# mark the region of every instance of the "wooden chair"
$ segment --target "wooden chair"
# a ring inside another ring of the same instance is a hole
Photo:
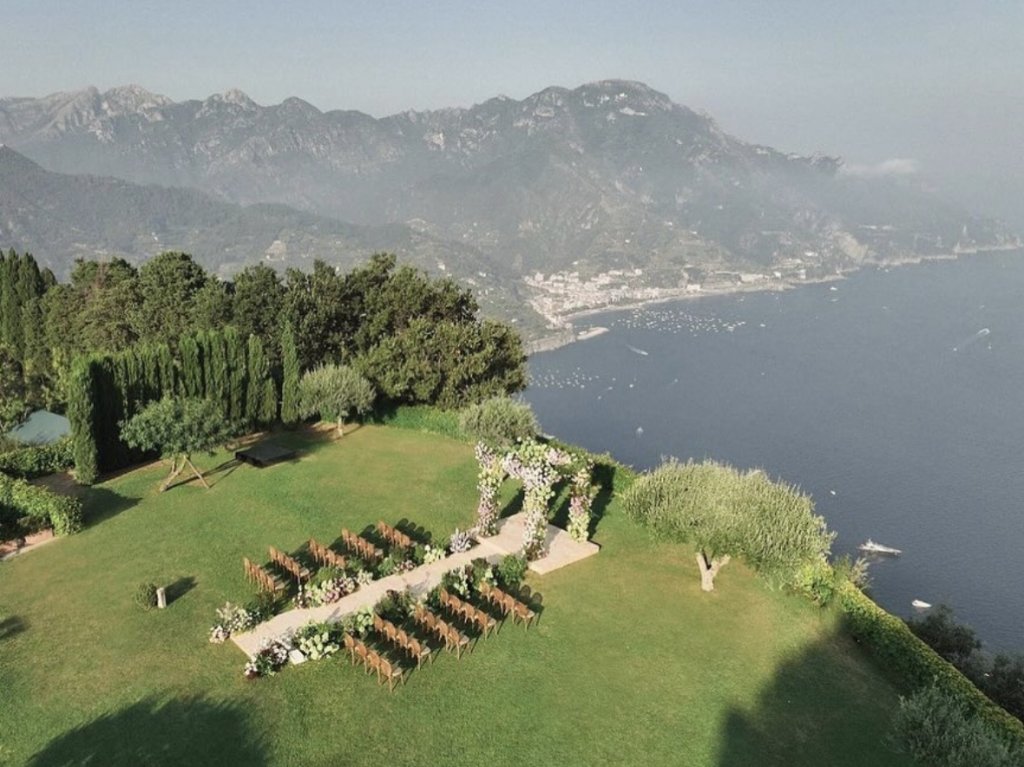
[[[415,660],[419,669],[424,659],[429,659],[432,664],[433,658],[432,651],[430,647],[420,643],[415,637],[410,637],[408,651],[411,658]]]
[[[365,667],[368,662],[369,651],[366,645],[360,640],[355,640],[355,659],[362,663]]]
[[[389,621],[385,621],[383,628],[386,639],[393,644],[397,643],[397,628]]]
[[[343,639],[344,648],[349,654],[350,660],[354,665],[356,658],[355,656],[356,652],[356,643],[354,638],[349,634],[345,632]]]
[[[448,627],[445,638],[446,645],[449,650],[455,651],[459,660],[461,660],[461,652],[468,647],[470,639],[453,627]]]
[[[514,622],[518,621],[522,621],[527,629],[528,630],[531,621],[536,617],[536,613],[532,610],[524,603],[516,601],[513,613],[513,618]]]
[[[380,657],[378,668],[378,682],[381,683],[386,680],[389,688],[389,692],[393,693],[394,687],[397,681],[405,681],[404,673],[401,667],[392,663],[386,659]]]
[[[495,619],[482,610],[478,609],[474,613],[474,620],[476,624],[481,630],[485,638],[490,634],[488,633],[498,625]]]
[[[384,619],[380,615],[375,613],[373,617],[373,627],[375,631],[379,633],[383,633],[384,629]]]
[[[378,684],[381,680],[380,675],[382,658],[380,656],[376,651],[368,650],[366,657],[366,674],[376,673],[378,677]]]

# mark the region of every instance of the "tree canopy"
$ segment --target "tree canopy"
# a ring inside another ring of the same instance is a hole
[[[218,405],[211,400],[167,397],[149,404],[126,422],[121,424],[121,437],[131,447],[148,451],[157,451],[162,458],[170,459],[170,473],[160,486],[161,491],[166,490],[187,464],[206,487],[205,478],[192,463],[191,456],[199,452],[211,454],[231,437],[232,430]]]
[[[337,365],[322,365],[306,373],[300,381],[299,390],[300,414],[304,417],[319,415],[322,419],[336,419],[339,434],[343,436],[343,422],[351,414],[360,415],[367,412],[372,408],[376,394],[371,384],[362,376],[350,367]]]
[[[823,517],[815,515],[811,498],[790,485],[772,481],[763,471],[740,472],[732,467],[711,461],[682,463],[672,458],[640,478],[623,494],[623,504],[627,515],[650,528],[657,537],[694,544],[704,590],[713,590],[714,576],[734,556],[739,556],[769,580],[782,582],[792,578],[801,565],[819,560],[828,554],[834,534],[827,532]]]

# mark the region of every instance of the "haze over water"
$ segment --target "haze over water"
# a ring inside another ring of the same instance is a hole
[[[1024,377],[1024,253],[1016,252],[861,273],[841,282],[805,286],[787,292],[701,298],[591,317],[586,324],[611,328],[605,335],[530,358],[532,382],[526,394],[546,431],[639,468],[655,466],[663,456],[719,459],[744,468],[759,467],[808,491],[837,535],[834,551],[851,554],[867,538],[904,550],[899,558],[877,560],[871,567],[873,597],[896,615],[912,615],[912,599],[951,604],[960,618],[975,627],[989,650],[1024,648]]]

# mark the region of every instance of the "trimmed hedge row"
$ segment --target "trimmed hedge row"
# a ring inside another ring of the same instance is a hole
[[[62,536],[79,532],[83,526],[83,509],[81,500],[75,497],[60,495],[41,487],[31,485],[24,480],[16,479],[0,473],[0,506],[13,510],[19,516],[45,518],[53,528],[55,535]]]
[[[1012,747],[1024,748],[1024,724],[988,698],[956,668],[942,658],[912,632],[903,620],[888,613],[853,585],[848,583],[839,590],[838,604],[845,617],[850,634],[868,649],[884,668],[894,674],[909,691],[917,690],[933,683],[959,700],[984,721]]]
[[[20,448],[6,453],[0,453],[0,472],[14,478],[31,479],[67,470],[74,466],[74,447],[70,438],[66,437],[58,441],[47,445]]]

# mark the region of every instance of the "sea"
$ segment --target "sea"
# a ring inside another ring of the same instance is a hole
[[[863,270],[837,282],[802,285],[791,290],[702,297],[589,316],[576,329],[607,328],[609,332],[529,358],[531,383],[525,394],[545,431],[642,470],[654,467],[665,457],[721,460],[742,468],[760,468],[809,492],[836,537],[834,552],[854,554],[867,539],[902,550],[899,556],[870,558],[871,594],[888,611],[904,617],[923,614],[911,602],[945,603],[975,629],[989,651],[1024,649],[1024,251],[1007,251],[897,267]]]

